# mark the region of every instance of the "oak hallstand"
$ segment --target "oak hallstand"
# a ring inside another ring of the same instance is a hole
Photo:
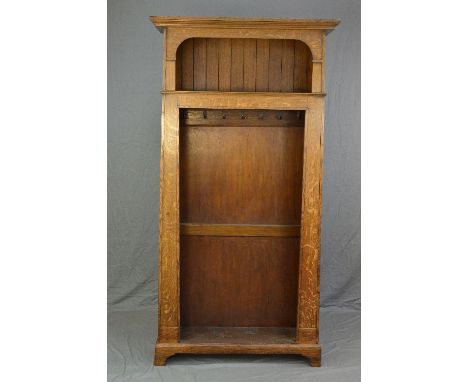
[[[151,21],[164,35],[162,108],[161,127],[159,292],[158,329],[154,365],[165,365],[167,358],[177,354],[298,354],[309,358],[312,366],[321,366],[321,349],[319,341],[320,224],[324,115],[325,36],[339,24],[336,20],[230,18],[224,17],[180,17],[152,16]]]

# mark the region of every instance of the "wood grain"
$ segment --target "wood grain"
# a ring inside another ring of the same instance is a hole
[[[323,125],[323,100],[314,98],[312,110],[306,113],[305,140],[308,144],[304,146],[304,167],[303,174],[301,248],[300,261],[298,315],[298,342],[309,342],[311,338],[301,335],[306,332],[299,330],[305,328],[318,329],[320,294],[319,284],[320,276],[320,230],[321,208],[321,194]],[[314,341],[319,341],[317,336]]]
[[[310,109],[313,98],[322,98],[326,95],[322,93],[290,93],[250,92],[230,92],[228,97],[222,92],[209,92],[179,91],[175,92],[171,91],[161,91],[162,94],[175,97],[178,107],[182,109],[224,110],[233,109],[239,109],[239,113],[243,110],[252,110],[261,109],[273,111],[304,110]]]
[[[181,284],[180,305],[182,326],[280,327],[296,327],[299,253],[299,238],[289,237],[235,237],[213,236],[181,236],[180,279]]]
[[[255,91],[256,71],[257,45],[256,39],[246,39],[244,42],[244,50],[243,54],[244,58],[243,62],[244,66],[243,71],[243,91]]]
[[[280,344],[295,343],[295,337],[296,327],[212,327],[202,326],[200,327],[182,327],[181,330],[180,342],[193,344],[202,343],[220,343],[245,345],[264,344]]]
[[[322,175],[325,48],[325,35],[339,24],[336,20],[292,20],[209,17],[155,17],[150,20],[164,32],[162,110],[161,117],[160,226],[158,337],[155,352],[154,365],[164,365],[168,357],[178,354],[300,354],[309,358],[312,366],[321,366],[321,349],[319,345],[321,179]]]
[[[258,39],[257,42],[256,70],[256,92],[263,92],[268,91],[268,84],[269,74],[268,70],[270,57],[269,56],[269,40],[262,39]]]
[[[179,127],[177,106],[174,98],[165,96],[163,100],[162,127],[161,156],[160,182],[161,186],[160,199],[160,246],[159,269],[159,299],[158,323],[159,327],[158,340],[164,342],[178,342],[179,322],[179,268],[180,239],[179,226],[179,188],[178,165]]]
[[[281,75],[281,92],[294,92],[293,82],[294,84],[294,70],[295,56],[294,41],[288,40],[279,40],[282,42]]]
[[[194,224],[182,223],[180,229],[181,235],[188,236],[248,236],[263,237],[261,236],[270,237],[300,237],[300,225],[238,225],[216,224]]]
[[[193,39],[193,64],[194,79],[193,90],[207,90],[207,39]]]
[[[174,89],[170,89],[171,90],[179,90],[183,88],[182,83],[182,49],[178,49],[176,59],[176,69]],[[168,81],[164,81],[166,90],[167,89],[168,91],[171,85],[166,82]],[[167,63],[169,61],[166,61],[166,65]]]
[[[334,30],[339,23],[339,20],[313,19],[284,19],[262,18],[247,18],[225,17],[203,17],[159,16],[150,16],[150,19],[157,28],[170,27],[176,27],[221,28],[246,28],[285,29],[289,30],[293,29],[310,30]]]
[[[282,56],[282,49],[283,45],[281,40],[271,40],[269,48],[269,71],[268,69],[269,77],[269,92],[279,92],[281,89],[281,76],[282,70],[281,66]]]
[[[219,42],[219,91],[225,91],[229,92],[231,89],[231,52],[232,48],[231,43],[231,39],[220,39]]]
[[[182,85],[182,89],[189,90],[194,90],[194,64],[193,59],[194,61],[193,39],[188,39],[181,47],[181,51],[182,65],[181,67],[182,71],[181,75],[182,79],[181,81]]]
[[[232,39],[231,42],[231,91],[242,91],[244,84],[244,71],[243,73],[244,65],[244,39]]]
[[[303,42],[294,40],[234,39],[196,38],[186,40],[182,43],[177,55],[177,63],[167,60],[167,65],[175,65],[176,75],[171,68],[170,74],[177,76],[174,80],[170,79],[169,83],[175,82],[177,90],[213,91],[250,92],[260,92],[264,91],[277,92],[307,92],[311,90],[312,72],[312,65],[316,65],[317,69],[314,75],[314,90],[321,91],[321,62],[312,62],[309,48]]]
[[[289,30],[267,29],[262,30],[253,28],[224,28],[220,29],[212,28],[194,28],[186,29],[176,27],[172,28],[170,27],[166,30],[170,32],[168,36],[166,51],[166,59],[171,61],[175,59],[177,49],[189,36],[193,38],[246,39],[291,40],[297,40],[301,41],[309,48],[312,53],[314,60],[321,60],[322,51],[321,44],[324,31],[320,30]]]
[[[313,63],[311,69],[309,66],[307,73],[307,79],[308,83],[311,83],[312,92],[321,92],[322,90],[322,63]]]
[[[284,343],[278,344],[273,343],[259,344],[240,344],[224,343],[220,344],[210,343],[158,343],[156,346],[154,363],[157,367],[165,365],[168,358],[177,354],[244,354],[271,355],[292,354],[301,355],[308,358],[312,367],[320,367],[321,363],[321,349],[320,345],[310,344]]]
[[[295,53],[294,57],[295,61],[294,67],[293,88],[294,92],[305,92],[309,91],[310,87],[307,74],[308,68],[308,62],[310,54],[305,45],[297,41],[295,43]]]
[[[180,140],[181,202],[181,220],[185,223],[246,224],[299,224],[301,217],[303,128],[240,126],[235,125],[221,129],[217,126],[189,126],[182,129]]]
[[[207,77],[206,90],[213,90],[218,91],[218,67],[219,69],[218,60],[218,50],[219,40],[215,39],[207,39]]]
[[[304,111],[300,110],[283,110],[279,111],[251,110],[227,110],[205,109],[183,109],[180,118],[181,127],[194,126],[235,126],[239,127],[243,126],[262,127],[298,127],[303,128],[305,115]]]

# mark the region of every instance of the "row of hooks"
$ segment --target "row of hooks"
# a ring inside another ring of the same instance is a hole
[[[304,112],[302,111],[296,111],[295,115],[298,120],[304,119]],[[281,120],[284,118],[284,114],[286,113],[291,114],[291,112],[277,112],[276,115],[276,119]],[[243,120],[247,119],[247,114],[245,111],[241,111],[240,113],[239,111],[239,118]],[[264,112],[261,112],[257,114],[257,119],[261,120],[265,119],[266,115]],[[221,111],[221,118],[223,119],[227,119],[228,115],[225,111]],[[204,119],[208,119],[208,111],[204,109],[203,113],[203,117]],[[188,112],[184,110],[183,115],[184,119],[188,118]],[[232,113],[230,113],[230,116],[232,116]]]

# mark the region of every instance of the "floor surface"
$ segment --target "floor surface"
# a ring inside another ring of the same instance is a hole
[[[108,311],[108,381],[202,382],[267,381],[271,382],[322,381],[346,381],[355,382],[360,380],[360,310],[330,307],[321,309],[320,326],[320,335],[322,347],[322,367],[314,368],[310,366],[308,360],[299,356],[200,356],[178,355],[168,359],[166,367],[153,367],[154,345],[156,334],[156,309],[129,311]]]

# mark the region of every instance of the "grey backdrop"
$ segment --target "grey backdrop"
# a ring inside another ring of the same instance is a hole
[[[108,376],[111,381],[278,381],[358,381],[360,375],[360,4],[358,0],[109,0],[108,5],[108,269]],[[311,368],[301,357],[227,357],[179,356],[170,358],[166,367],[156,368],[152,366],[156,326],[159,193],[160,115],[161,102],[162,38],[147,18],[151,15],[177,15],[312,18],[338,18],[342,23],[327,38],[325,147],[323,200],[321,283],[321,320],[322,368]]]
[[[158,244],[160,126],[162,57],[162,37],[147,18],[151,15],[179,15],[308,18],[341,18],[341,24],[327,38],[325,147],[323,196],[321,286],[321,306],[357,306],[360,302],[360,2],[356,0],[170,0],[110,0],[108,4],[108,248],[108,302],[112,309],[129,309],[147,306],[155,307],[157,300],[157,266]]]

